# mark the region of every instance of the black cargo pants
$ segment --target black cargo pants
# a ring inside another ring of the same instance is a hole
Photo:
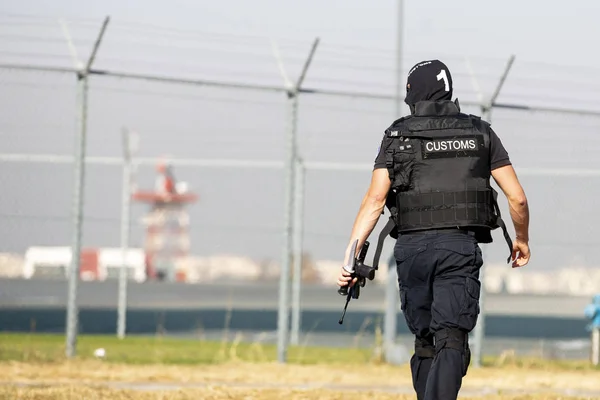
[[[470,360],[470,352],[468,344],[468,333],[474,329],[479,312],[479,298],[480,292],[479,271],[483,263],[481,251],[475,238],[467,232],[456,229],[403,234],[399,236],[394,250],[397,266],[401,305],[408,327],[415,336],[415,352],[410,361],[414,389],[419,400],[456,400],[462,383],[462,378],[466,375]]]

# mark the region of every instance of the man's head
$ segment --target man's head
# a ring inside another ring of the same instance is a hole
[[[412,112],[414,112],[414,105],[420,101],[432,101],[451,100],[453,91],[453,86],[451,74],[445,64],[438,60],[430,60],[421,62],[412,67],[408,74],[407,82],[405,103],[410,107]]]

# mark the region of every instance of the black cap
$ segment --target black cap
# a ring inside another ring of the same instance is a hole
[[[407,94],[405,99],[405,103],[411,106],[420,101],[432,101],[451,100],[453,91],[452,78],[450,72],[445,64],[438,60],[428,60],[419,63],[412,67],[408,74],[407,81]]]

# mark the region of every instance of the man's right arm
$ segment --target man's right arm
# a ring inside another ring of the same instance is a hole
[[[497,168],[491,171],[493,177],[496,182],[507,198],[510,213],[516,233],[516,239],[513,244],[513,267],[521,267],[528,263],[530,256],[530,252],[528,244],[529,240],[529,211],[527,198],[523,189],[511,164]]]

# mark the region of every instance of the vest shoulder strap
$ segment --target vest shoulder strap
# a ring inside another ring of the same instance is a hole
[[[473,124],[478,131],[482,134],[483,134],[485,146],[489,147],[490,143],[489,132],[489,127],[490,129],[491,125],[489,122],[482,120],[480,116],[472,115],[474,114],[469,114],[469,116]]]
[[[413,116],[405,116],[401,118],[394,121],[385,131],[386,136],[392,138],[401,138],[402,134],[408,132],[407,123]]]
[[[489,122],[482,120],[480,116],[469,114],[469,117],[475,127],[482,132],[487,132],[488,128],[492,125]]]

